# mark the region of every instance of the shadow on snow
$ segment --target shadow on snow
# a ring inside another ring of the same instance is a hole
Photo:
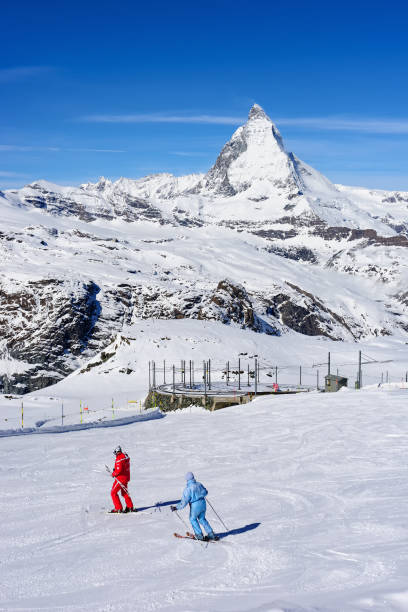
[[[260,526],[262,524],[259,522],[255,522],[257,523],[253,523],[246,525],[243,527],[238,528],[223,532],[217,532],[218,538],[222,539],[228,536],[237,535],[253,530]]]
[[[141,507],[137,510],[142,511],[150,509],[158,509],[160,512],[162,507],[167,507],[173,505],[175,505],[179,503],[180,499],[176,500],[175,500],[163,502],[157,502],[156,504],[149,506]]]

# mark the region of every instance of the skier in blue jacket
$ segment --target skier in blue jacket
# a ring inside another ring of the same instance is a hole
[[[206,503],[205,498],[208,493],[207,489],[200,483],[196,481],[193,472],[188,472],[185,477],[187,484],[183,492],[181,500],[176,506],[171,506],[172,511],[183,509],[187,504],[190,504],[190,521],[197,539],[202,540],[206,539],[215,540],[220,539],[215,535],[211,526],[205,518],[206,508]],[[205,539],[200,526],[200,522],[207,533],[207,537]]]

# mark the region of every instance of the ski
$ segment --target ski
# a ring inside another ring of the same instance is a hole
[[[207,537],[209,536],[204,536],[204,540],[200,540],[198,541],[210,542],[214,542],[219,541],[219,537],[217,536],[216,535],[216,539],[211,539]],[[187,532],[186,531],[186,536],[191,538],[193,539],[197,539],[193,533]]]
[[[202,543],[207,543],[216,542],[216,540],[211,540],[204,538],[206,539],[201,540],[195,537],[195,535],[191,533],[187,532],[186,532],[185,536],[175,532],[173,535],[177,538],[182,539],[188,539],[196,541]]]
[[[195,536],[191,535],[182,535],[178,533],[174,532],[174,534],[173,534],[176,538],[185,539],[189,539],[193,540],[200,541],[195,538]]]

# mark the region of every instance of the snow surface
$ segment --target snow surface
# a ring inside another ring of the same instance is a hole
[[[382,391],[376,390],[263,398],[245,406],[229,408],[212,413],[197,409],[170,414],[158,421],[140,422],[118,428],[4,438],[0,447],[2,537],[0,541],[0,610],[199,611],[403,611],[408,610],[407,500],[407,390]],[[208,517],[222,541],[208,545],[174,539],[173,532],[186,530],[169,508],[169,504],[180,498],[184,472],[192,469],[209,490],[209,499],[229,530],[225,530],[209,508]],[[112,462],[112,450],[119,442],[132,457],[131,494],[136,505],[148,511],[139,515],[107,516],[102,509],[110,507],[109,492],[111,481],[103,466]]]

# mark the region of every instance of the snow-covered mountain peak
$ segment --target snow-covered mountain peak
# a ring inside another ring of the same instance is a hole
[[[296,193],[300,186],[300,181],[291,158],[286,152],[279,130],[259,105],[254,105],[250,110],[248,120],[245,124],[237,129],[223,148],[214,165],[205,176],[204,183],[204,190],[220,195],[231,196],[244,192],[249,196],[253,196],[257,199],[267,199],[273,196],[285,196]]]
[[[261,118],[264,119],[271,121],[269,117],[266,114],[264,110],[260,105],[256,104],[254,104],[249,111],[248,120]]]

